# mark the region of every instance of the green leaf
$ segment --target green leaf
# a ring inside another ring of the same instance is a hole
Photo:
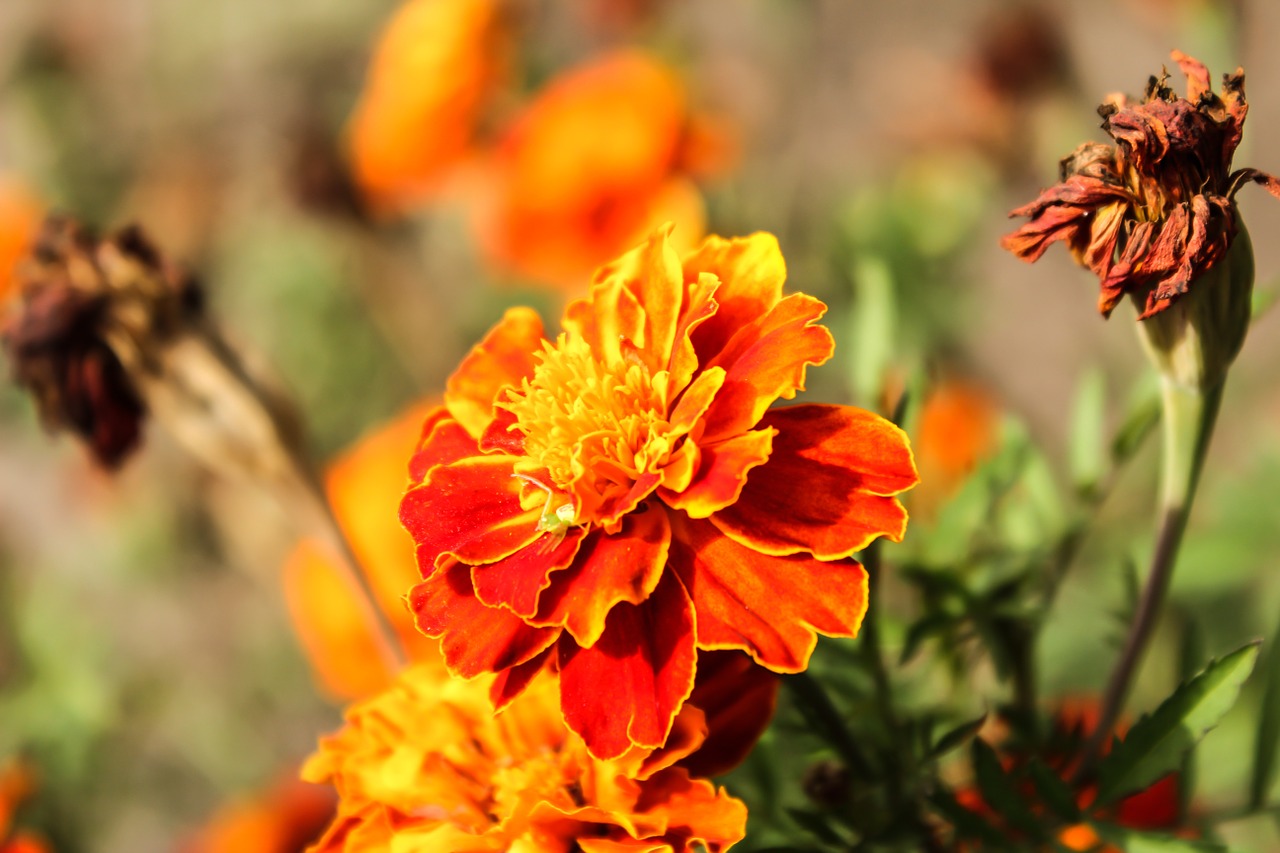
[[[983,740],[976,738],[971,741],[971,754],[976,780],[984,801],[990,808],[1006,820],[1010,825],[1027,833],[1035,839],[1044,835],[1042,825],[1032,812],[1013,781],[1006,773],[993,749]]]
[[[1184,839],[1153,833],[1140,832],[1120,827],[1096,824],[1092,826],[1100,837],[1109,844],[1128,853],[1228,853],[1226,845],[1207,841]]]
[[[874,779],[879,777],[873,771],[868,759],[850,732],[844,717],[833,703],[825,688],[809,672],[800,672],[784,678],[783,683],[794,695],[796,709],[816,734],[837,751],[855,773],[865,778]]]
[[[1178,768],[1183,754],[1201,740],[1206,733],[1214,728],[1235,703],[1240,689],[1255,665],[1260,645],[1254,642],[1207,666],[1199,675],[1182,685],[1151,714],[1142,718],[1100,764],[1097,804],[1105,805],[1125,795],[1142,790]]]
[[[1040,798],[1058,818],[1067,823],[1077,823],[1080,819],[1080,811],[1074,794],[1063,780],[1037,757],[1033,756],[1027,764],[1028,773]]]
[[[1269,643],[1264,660],[1265,672],[1265,684],[1255,739],[1255,759],[1251,776],[1249,802],[1251,808],[1259,808],[1266,802],[1267,796],[1275,780],[1277,748],[1280,743],[1280,625]]]
[[[974,738],[987,719],[987,714],[985,713],[979,717],[961,724],[944,733],[932,746],[929,750],[928,756],[931,760],[940,758],[955,749]]]
[[[1096,367],[1087,371],[1081,379],[1077,389],[1072,421],[1070,453],[1070,469],[1073,481],[1081,491],[1088,492],[1096,486],[1102,477],[1106,463],[1104,452],[1105,382],[1103,372]]]
[[[1131,406],[1125,420],[1113,438],[1111,452],[1113,460],[1117,463],[1125,462],[1134,455],[1159,422],[1161,417],[1161,403],[1156,388],[1144,388]]]
[[[846,839],[831,826],[823,815],[811,811],[794,808],[786,808],[785,812],[797,825],[823,842],[836,846],[842,846],[846,845]]]

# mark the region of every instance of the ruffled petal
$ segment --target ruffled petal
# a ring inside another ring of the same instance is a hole
[[[642,605],[618,604],[610,612],[605,630],[593,647],[584,649],[565,636],[559,644],[559,667],[561,675],[561,705],[568,727],[580,735],[593,755],[604,760],[618,757],[633,746],[656,747],[664,744],[674,719],[693,687],[696,660],[693,608],[687,592],[672,573],[666,572],[650,597]]]
[[[711,236],[697,249],[685,257],[683,264],[685,281],[692,284],[705,275],[713,275],[719,283],[713,296],[718,307],[713,317],[700,324],[692,334],[692,341],[702,363],[709,363],[720,353],[739,330],[772,310],[781,299],[786,275],[785,263],[776,239],[772,234],[759,233],[743,238],[727,239]]]
[[[703,441],[712,442],[739,434],[755,426],[768,408],[779,398],[792,399],[798,390],[803,390],[806,366],[824,363],[834,351],[834,340],[828,330],[815,322],[826,312],[826,306],[820,301],[804,294],[794,294],[783,299],[767,313],[742,326],[708,366],[721,366],[727,371],[726,379],[707,414]]]
[[[441,405],[426,412],[420,428],[420,436],[411,456],[408,468],[410,482],[419,484],[431,467],[468,456],[477,455],[478,450],[475,440],[453,420],[446,407]]]
[[[496,562],[526,547],[542,535],[537,529],[539,509],[524,510],[520,501],[520,481],[512,477],[515,456],[485,456],[468,458],[432,469],[423,484],[406,493],[400,505],[400,520],[418,544],[419,569],[425,578],[447,554],[472,565]]]
[[[854,561],[827,563],[802,555],[778,557],[762,554],[723,535],[711,522],[675,518],[669,564],[679,576],[692,597],[697,617],[697,640],[699,649],[740,649],[749,653],[756,662],[778,673],[803,671],[816,644],[816,631],[829,636],[855,636],[867,605],[867,573]]]
[[[475,438],[481,437],[494,417],[494,403],[503,388],[518,385],[523,378],[532,375],[544,336],[543,324],[536,312],[526,307],[509,308],[502,319],[466,357],[448,380],[444,397],[450,414]]]
[[[566,568],[574,561],[583,537],[583,530],[579,528],[560,534],[544,533],[529,546],[502,560],[473,568],[472,578],[477,597],[485,604],[492,607],[504,606],[523,618],[533,617],[537,613],[540,593],[550,585],[552,573]]]
[[[495,715],[503,710],[527,688],[532,681],[546,666],[554,649],[553,645],[549,647],[524,663],[508,668],[499,673],[490,687],[489,696]]]
[[[778,556],[808,551],[824,561],[851,556],[880,535],[901,542],[908,515],[894,495],[915,485],[919,480],[906,435],[896,426],[871,412],[848,406],[802,405],[769,411],[761,423],[777,429],[768,463],[752,470],[738,500],[713,516],[712,521],[729,536],[755,550]]]
[[[763,429],[745,433],[710,446],[701,446],[700,465],[689,486],[677,493],[667,489],[659,489],[658,495],[667,505],[685,512],[693,518],[706,518],[737,501],[752,469],[764,464],[769,459],[775,430]]]
[[[539,615],[531,624],[564,626],[580,646],[592,647],[605,631],[606,616],[621,603],[640,604],[652,594],[659,581],[666,563],[671,533],[666,513],[655,508],[642,513],[633,513],[626,516],[619,531],[611,536],[598,529],[586,538],[572,567],[552,579],[552,588],[543,594]]]
[[[470,579],[470,566],[452,562],[410,590],[407,601],[420,630],[429,636],[441,638],[441,649],[451,671],[462,678],[471,678],[486,672],[498,672],[530,661],[553,644],[561,632],[557,629],[532,627],[505,609],[486,606],[476,598]]]

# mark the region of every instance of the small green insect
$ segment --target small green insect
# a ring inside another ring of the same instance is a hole
[[[563,504],[552,510],[551,505],[555,496],[553,490],[536,478],[528,475],[514,473],[510,475],[531,484],[547,493],[547,498],[535,530],[548,533],[554,538],[547,543],[543,543],[543,548],[549,544],[550,549],[557,547],[572,527],[579,526],[576,509],[571,502]]]

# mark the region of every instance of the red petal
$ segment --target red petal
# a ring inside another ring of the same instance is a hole
[[[749,471],[763,464],[769,459],[775,430],[764,429],[745,433],[710,446],[701,446],[701,462],[691,484],[678,494],[664,488],[659,490],[659,495],[667,505],[683,511],[694,518],[705,518],[737,501],[747,480]]]
[[[768,463],[752,470],[738,500],[712,517],[714,523],[733,538],[763,553],[782,555],[808,551],[824,561],[850,556],[881,535],[900,542],[908,519],[902,505],[891,496],[915,485],[919,480],[905,434],[884,418],[851,406],[803,405],[769,411],[761,423],[777,429]]]
[[[762,554],[728,538],[707,521],[675,520],[669,564],[679,575],[692,596],[697,620],[697,640],[699,649],[743,649],[759,663],[777,672],[799,672],[805,668],[816,642],[815,631],[831,636],[855,636],[866,609],[866,574],[860,565],[850,560],[831,564],[800,555],[778,557]]]
[[[696,752],[679,763],[693,775],[699,777],[718,776],[731,770],[744,760],[772,720],[780,681],[776,674],[754,663],[749,656],[737,651],[704,651],[699,653],[695,689],[685,704],[695,706],[705,712],[708,737]]]
[[[536,528],[540,513],[537,509],[526,510],[521,507],[519,481],[512,477],[515,458],[508,456],[486,456],[469,458],[432,469],[423,484],[406,493],[400,507],[400,519],[418,544],[419,571],[426,577],[444,555],[452,555],[464,562],[474,564],[496,562],[526,547],[541,535]]]
[[[525,434],[517,429],[512,429],[517,422],[516,416],[506,409],[496,409],[492,420],[479,440],[479,448],[487,452],[492,451],[501,451],[513,455],[524,455]]]
[[[667,571],[651,596],[642,605],[619,604],[611,611],[605,631],[593,648],[581,648],[566,636],[558,646],[561,678],[561,705],[568,727],[582,736],[592,755],[605,760],[619,757],[632,746],[657,747],[664,743],[676,715],[693,687],[695,669],[694,618],[689,596],[677,578]]]
[[[542,323],[536,312],[526,308],[512,308],[507,311],[503,318],[467,356],[446,383],[445,402],[451,414],[473,437],[480,438],[494,416],[493,404],[504,387],[518,386],[522,378],[532,375],[536,362],[534,356],[540,349],[544,336]]]
[[[538,610],[539,595],[551,582],[551,574],[569,566],[577,553],[583,537],[583,531],[579,528],[560,535],[544,533],[538,540],[509,557],[487,565],[472,568],[472,578],[477,596],[482,602],[491,607],[504,606],[523,618],[532,618]]]
[[[422,437],[409,462],[409,475],[412,483],[420,483],[431,468],[479,454],[476,442],[449,414],[446,408],[441,406],[428,413],[422,428]]]
[[[496,678],[489,691],[495,714],[503,710],[526,689],[533,679],[546,666],[554,647],[549,647],[524,663],[503,670]]]
[[[834,341],[827,328],[814,324],[827,310],[822,302],[804,294],[793,294],[779,302],[770,312],[741,328],[708,366],[720,366],[726,369],[726,380],[707,413],[704,440],[710,442],[742,433],[754,427],[771,404],[779,398],[790,399],[802,388],[807,365],[824,363],[833,353]]]
[[[615,534],[609,535],[598,529],[588,536],[570,569],[552,579],[552,588],[543,595],[539,617],[533,624],[564,626],[581,647],[594,646],[605,630],[607,615],[621,603],[638,604],[650,597],[659,581],[666,563],[671,535],[667,514],[657,506],[645,512],[628,514],[623,520],[621,529]]]
[[[441,638],[441,649],[451,671],[462,678],[471,678],[485,672],[498,672],[530,661],[553,644],[561,632],[557,629],[533,628],[505,609],[487,607],[476,598],[469,577],[470,568],[464,564],[452,563],[409,591],[408,606],[415,615],[418,628],[429,636]]]

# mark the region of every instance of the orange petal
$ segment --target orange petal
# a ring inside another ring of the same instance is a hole
[[[765,233],[758,233],[744,238],[726,239],[716,236],[708,237],[701,246],[683,259],[684,278],[687,283],[697,282],[702,274],[712,274],[720,281],[714,297],[718,307],[715,317],[703,323],[693,335],[693,341],[703,362],[710,362],[742,327],[765,315],[781,300],[786,274],[785,263],[775,236]]]
[[[420,403],[363,438],[328,468],[325,483],[329,502],[359,564],[375,592],[379,606],[394,625],[404,645],[415,659],[435,654],[434,644],[426,644],[402,605],[405,591],[420,578],[414,562],[414,542],[397,520],[397,507],[409,483],[404,459],[412,452],[420,434],[429,425],[430,431],[422,447],[441,460],[476,455],[475,442],[450,419],[442,405],[431,409]]]
[[[685,512],[692,518],[705,518],[737,501],[748,478],[748,472],[769,460],[775,429],[763,429],[745,433],[710,446],[701,446],[701,464],[690,485],[679,493],[661,489],[658,494],[667,505]]]
[[[697,370],[699,359],[693,340],[696,331],[718,312],[719,306],[714,297],[720,283],[713,274],[704,272],[696,276],[694,280],[687,283],[684,304],[679,318],[671,360],[668,366],[671,376],[671,388],[677,393],[686,386]]]
[[[503,710],[527,688],[532,681],[546,666],[555,648],[549,647],[524,663],[508,668],[499,673],[490,687],[489,695],[495,715]]]
[[[471,678],[485,672],[498,672],[527,662],[549,647],[560,634],[560,630],[529,627],[518,617],[504,609],[487,607],[475,597],[469,574],[470,567],[459,563],[451,563],[409,591],[408,606],[415,615],[419,629],[431,637],[442,637],[441,648],[450,670],[462,678]]]
[[[579,528],[560,535],[558,542],[555,534],[545,533],[532,544],[509,557],[487,565],[472,568],[472,577],[477,597],[489,607],[504,606],[523,618],[533,617],[538,609],[539,594],[551,584],[551,573],[565,569],[573,562],[583,538],[583,530]]]
[[[769,411],[761,423],[777,429],[768,463],[751,471],[738,500],[712,517],[712,521],[727,534],[751,548],[767,554],[784,555],[806,551],[826,560],[850,556],[881,535],[900,542],[906,526],[906,512],[893,495],[916,484],[918,479],[905,433],[885,419],[852,406],[802,405]]]
[[[315,542],[303,540],[286,561],[283,570],[283,585],[288,611],[296,633],[322,687],[329,694],[340,699],[353,700],[373,695],[391,684],[395,676],[388,668],[368,612],[354,601],[352,587],[335,566],[335,558],[330,556]]]
[[[544,595],[538,618],[533,624],[565,627],[581,647],[594,646],[605,630],[607,615],[620,603],[640,604],[653,593],[665,566],[671,535],[666,513],[654,508],[646,512],[627,514],[617,535],[608,535],[598,529],[586,538],[572,568],[552,579],[552,588]]]
[[[589,752],[601,759],[617,758],[633,746],[658,747],[665,742],[675,716],[692,689],[696,663],[693,611],[689,597],[678,579],[667,571],[643,605],[617,604],[610,613],[604,632],[592,648],[581,648],[565,636],[559,645],[559,667],[561,675],[561,705],[568,727],[583,737]]]
[[[768,556],[731,540],[708,521],[686,520],[675,515],[669,565],[677,572],[693,599],[697,620],[698,645],[700,649],[743,649],[759,663],[776,672],[802,672],[816,643],[815,631],[831,636],[855,636],[866,609],[867,575],[857,562],[828,563],[800,555],[784,557]]]
[[[447,382],[444,402],[453,416],[474,438],[480,438],[494,417],[493,404],[504,388],[519,385],[521,379],[532,375],[544,336],[543,324],[535,311],[517,306],[508,310],[501,321],[470,352]]]
[[[766,314],[741,327],[707,366],[722,366],[727,372],[725,383],[708,412],[704,437],[708,442],[739,434],[755,426],[769,406],[779,398],[790,399],[803,388],[806,366],[824,363],[834,351],[834,341],[827,328],[814,324],[827,310],[823,303],[805,294],[794,294],[783,299]]]
[[[505,456],[472,457],[431,469],[424,483],[405,494],[400,507],[400,520],[419,545],[418,556],[419,570],[425,578],[446,554],[473,565],[495,562],[511,555],[530,544],[541,535],[536,529],[539,513],[538,509],[526,510],[520,504],[520,481],[512,477],[515,457]]]
[[[672,225],[668,223],[654,231],[644,243],[615,261],[600,268],[593,279],[592,300],[596,308],[597,327],[602,345],[615,346],[620,337],[625,337],[639,348],[639,354],[652,374],[667,368],[674,345],[678,318],[684,294],[680,259],[670,245]],[[628,293],[640,307],[639,328],[622,328],[612,335],[608,324],[614,315],[612,305],[617,298],[607,298],[611,292],[620,290]]]
[[[725,790],[704,779],[691,779],[686,770],[677,766],[652,777],[650,781],[659,790],[646,790],[636,809],[658,809],[666,820],[667,832],[687,840],[690,849],[705,849],[714,853],[727,849],[745,837],[747,809],[744,803],[731,797]]]

